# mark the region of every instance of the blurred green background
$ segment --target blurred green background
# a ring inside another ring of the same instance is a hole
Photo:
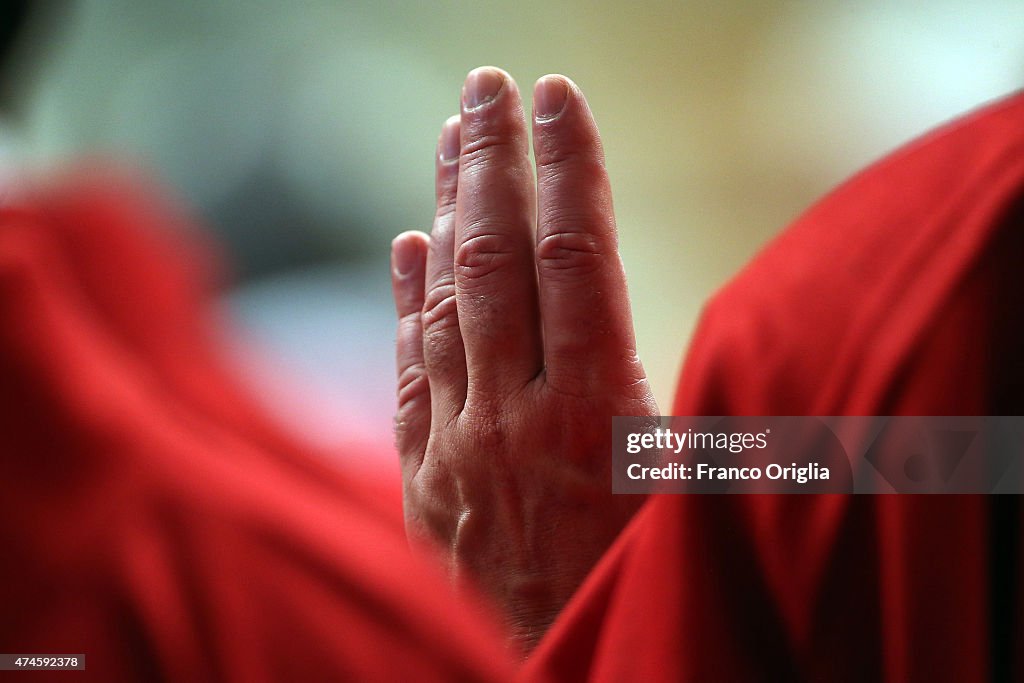
[[[94,150],[109,151],[150,166],[179,191],[230,248],[239,281],[229,304],[284,363],[308,374],[347,355],[373,356],[372,371],[320,373],[327,401],[332,383],[383,386],[389,402],[391,377],[379,337],[388,326],[387,251],[391,236],[407,228],[429,229],[432,212],[433,147],[442,121],[457,111],[461,78],[474,66],[495,63],[512,73],[526,94],[537,77],[555,71],[574,78],[586,92],[604,136],[641,353],[661,405],[667,413],[680,360],[703,301],[767,240],[820,194],[872,159],[938,122],[1019,87],[1024,73],[1024,2],[1016,1],[848,2],[585,2],[576,0],[443,2],[234,2],[85,0],[59,3],[35,17],[20,48],[13,108],[4,123],[4,155],[14,163],[42,167]]]

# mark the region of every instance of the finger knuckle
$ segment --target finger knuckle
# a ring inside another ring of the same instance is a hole
[[[460,162],[459,181],[460,189],[479,187],[491,197],[509,196],[510,199],[524,199],[523,195],[533,184],[533,166],[530,162],[525,141],[520,135],[510,133],[483,135],[473,139],[464,146]],[[473,202],[473,197],[470,193],[467,197]]]
[[[598,149],[581,147],[576,145],[561,144],[557,142],[547,141],[538,146],[537,163],[538,172],[542,174],[571,174],[575,176],[600,176],[607,172],[603,156]]]
[[[421,399],[429,399],[429,378],[425,366],[421,363],[414,363],[402,369],[399,374],[397,392],[398,401],[399,417],[404,417],[408,413],[420,407]]]
[[[498,166],[503,159],[518,153],[517,141],[511,136],[498,131],[488,131],[472,137],[463,145],[460,156],[461,172],[465,174],[481,167]]]
[[[454,264],[460,277],[468,281],[479,280],[499,270],[517,258],[518,250],[506,235],[511,231],[509,227],[492,220],[481,220],[466,226],[467,232],[476,233],[458,245],[454,259]]]
[[[597,396],[601,396],[601,391],[608,388],[602,377],[592,366],[578,361],[581,354],[579,350],[561,349],[557,352],[551,354],[551,366],[547,370],[545,377],[545,391],[564,399],[583,400],[592,400]]]
[[[457,517],[457,488],[456,479],[450,468],[444,463],[434,458],[427,458],[406,486],[406,515],[414,518],[417,525],[437,540],[445,541],[451,536]]]
[[[538,267],[548,271],[563,272],[573,275],[583,275],[593,272],[601,266],[605,259],[607,250],[600,239],[593,234],[569,227],[580,223],[574,217],[560,216],[556,221],[562,223],[564,227],[555,227],[554,231],[547,234],[537,243],[536,253]]]
[[[508,408],[498,396],[483,397],[475,394],[468,401],[460,419],[465,432],[475,452],[490,453],[502,452],[508,447],[509,437],[505,419]]]
[[[424,336],[429,339],[445,336],[454,330],[458,330],[458,314],[456,302],[456,289],[453,282],[446,282],[433,287],[426,293],[421,316],[421,320]]]
[[[399,410],[395,415],[393,426],[394,440],[402,465],[405,466],[406,461],[415,460],[421,439],[419,428],[419,421],[409,416],[408,411]]]
[[[549,365],[545,372],[545,391],[567,398],[594,400],[607,396],[610,392],[625,399],[649,396],[649,387],[643,367],[634,349],[622,349],[620,354],[611,356],[613,361],[602,364],[596,364],[588,360],[588,351],[593,344],[587,346],[562,339],[557,348],[547,350]],[[594,329],[589,338],[600,332]]]

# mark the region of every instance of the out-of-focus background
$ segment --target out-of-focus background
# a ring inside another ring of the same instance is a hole
[[[663,410],[668,411],[680,361],[703,301],[788,221],[846,175],[929,127],[1017,88],[1024,82],[1024,3],[1014,0],[746,2],[737,0],[632,3],[571,0],[412,2],[125,0],[65,0],[35,14],[17,51],[0,132],[0,152],[11,165],[45,168],[86,153],[107,152],[145,164],[179,192],[224,244],[234,263],[235,283],[224,302],[247,330],[238,342],[237,365],[276,413],[321,446],[336,442],[343,414],[376,435],[391,429],[393,329],[387,265],[389,240],[404,228],[430,229],[434,148],[441,122],[456,111],[463,74],[482,63],[502,66],[517,78],[525,94],[545,72],[566,73],[584,88],[603,132],[641,353]]]

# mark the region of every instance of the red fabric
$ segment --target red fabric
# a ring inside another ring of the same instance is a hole
[[[108,174],[92,174],[0,208],[0,544],[0,652],[87,654],[86,674],[52,673],[59,680],[241,680],[501,680],[511,671],[498,634],[476,606],[450,596],[443,579],[407,554],[395,489],[369,477],[347,474],[305,452],[271,423],[220,368],[207,304],[211,265],[208,252],[174,208],[136,185]],[[376,444],[351,444],[352,448],[383,448]]]
[[[526,676],[550,673],[567,680],[729,680],[970,681],[1023,678],[1020,508],[1015,497],[949,496],[665,496],[652,497],[582,588],[529,663]],[[1024,323],[1020,313],[1024,299],[1024,95],[1017,94],[923,137],[859,174],[821,201],[771,244],[708,304],[686,361],[673,410],[677,415],[1024,415]]]

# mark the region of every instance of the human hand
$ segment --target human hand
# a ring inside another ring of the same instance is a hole
[[[535,86],[533,131],[538,180],[535,186],[522,105],[515,81],[498,69],[483,67],[470,73],[463,88],[461,116],[449,118],[441,132],[436,163],[436,213],[430,237],[411,231],[396,237],[392,249],[392,281],[398,316],[398,407],[396,433],[403,474],[406,527],[410,540],[440,544],[454,580],[472,579],[484,588],[503,608],[514,638],[530,649],[643,500],[611,493],[611,417],[618,415],[654,416],[659,413],[636,350],[624,274],[618,252],[611,194],[597,127],[579,88],[562,76],[544,76]]]

